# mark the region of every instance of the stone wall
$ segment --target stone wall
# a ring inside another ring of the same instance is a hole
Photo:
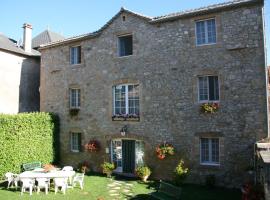
[[[216,174],[218,184],[234,187],[243,182],[245,168],[252,163],[252,154],[254,142],[267,136],[267,109],[265,71],[263,30],[261,6],[253,5],[195,17],[185,18],[164,23],[152,24],[143,19],[124,12],[113,21],[98,37],[87,39],[42,50],[41,75],[41,110],[58,113],[61,120],[61,152],[63,164],[76,165],[79,161],[89,160],[93,169],[100,170],[99,166],[105,160],[110,161],[110,156],[104,152],[111,138],[137,138],[145,141],[145,163],[153,169],[153,178],[171,179],[172,172],[180,158],[184,158],[191,170],[189,181],[203,183],[206,174]],[[112,121],[112,87],[118,83],[140,83],[140,122],[120,122]],[[218,75],[220,80],[220,110],[214,114],[204,114],[200,112],[200,105],[198,98],[197,77],[200,75]],[[199,138],[204,136],[214,136],[220,138],[220,166],[200,166],[200,157]],[[216,18],[217,32],[217,43],[213,45],[195,46],[195,20],[211,18]],[[94,138],[101,142],[101,151],[97,153],[70,153],[70,134],[73,130],[83,132],[83,144]],[[68,88],[73,85],[80,86],[82,96],[81,109],[77,117],[69,117],[69,107]],[[117,57],[117,36],[131,32],[133,36],[133,56]],[[155,156],[155,147],[162,141],[167,141],[173,144],[177,151],[176,155],[162,161]],[[76,45],[82,45],[82,64],[71,66],[69,62],[69,48]],[[124,137],[120,136],[120,130],[124,125],[128,125],[128,134]],[[121,19],[125,14],[125,22]]]
[[[24,112],[39,111],[39,88],[40,66],[40,62],[39,58],[27,57],[22,56],[4,51],[0,51],[0,94],[1,92],[0,101],[0,113],[4,113],[13,114],[20,112]]]

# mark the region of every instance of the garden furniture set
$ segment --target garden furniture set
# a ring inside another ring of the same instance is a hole
[[[61,188],[61,190],[65,195],[67,188],[71,188],[75,187],[78,182],[82,190],[83,188],[84,174],[76,174],[72,166],[66,166],[62,169],[55,169],[47,171],[42,168],[37,163],[34,165],[23,165],[23,169],[32,171],[25,171],[20,174],[14,174],[10,172],[6,173],[5,176],[8,182],[8,189],[12,184],[17,188],[19,180],[21,183],[21,196],[28,189],[31,196],[34,189],[36,189],[38,194],[42,188],[47,195],[50,188],[50,181],[53,180],[55,194],[57,193],[59,188]]]

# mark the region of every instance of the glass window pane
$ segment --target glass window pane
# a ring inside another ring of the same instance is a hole
[[[208,77],[209,83],[209,100],[213,101],[218,100],[219,100],[219,92],[218,77],[216,76],[210,76]]]
[[[201,138],[201,160],[202,164],[204,162],[209,162],[209,139],[205,138]]]
[[[119,56],[123,56],[132,55],[133,47],[132,35],[127,35],[129,36],[125,36],[119,37],[118,42],[119,40]]]
[[[215,163],[219,163],[219,139],[217,138],[213,138],[212,141],[212,162]]]
[[[205,37],[205,27],[204,23],[206,22],[202,21],[199,21],[201,22],[196,22],[196,35],[197,43],[198,45],[203,44],[207,43],[206,42]]]
[[[208,43],[216,43],[216,30],[215,19],[210,19],[212,20],[207,20],[207,24],[208,38]]]
[[[207,100],[208,100],[208,87],[207,76],[203,77],[199,77],[199,99],[200,101]]]

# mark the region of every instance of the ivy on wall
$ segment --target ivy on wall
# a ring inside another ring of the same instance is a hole
[[[7,172],[20,173],[22,164],[35,161],[40,161],[44,164],[49,163],[58,163],[60,159],[59,152],[59,120],[57,116],[53,114],[49,113],[23,113],[15,115],[0,114],[0,178]]]

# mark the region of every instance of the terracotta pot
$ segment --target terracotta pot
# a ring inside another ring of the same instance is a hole
[[[142,178],[143,182],[146,182],[149,176],[145,176]]]

